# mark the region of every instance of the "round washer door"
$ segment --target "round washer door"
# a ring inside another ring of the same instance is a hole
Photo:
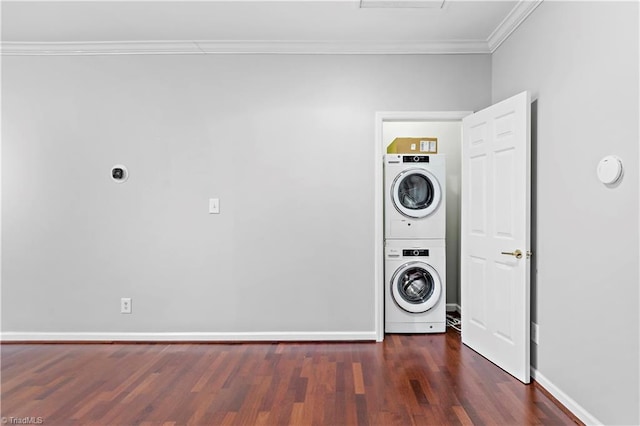
[[[442,197],[441,188],[438,181],[433,174],[428,171],[423,169],[416,168],[406,170],[399,174],[395,179],[391,187],[391,196],[395,207],[399,212],[405,216],[413,218],[422,218],[427,216],[434,212],[438,207]]]
[[[397,269],[392,278],[390,283],[392,296],[397,305],[404,310],[410,313],[422,313],[427,311],[436,305],[440,298],[442,293],[442,283],[438,273],[432,266],[422,262],[411,262],[403,265]]]

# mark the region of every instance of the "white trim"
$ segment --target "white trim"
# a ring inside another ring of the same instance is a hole
[[[494,30],[487,39],[487,44],[490,52],[492,53],[516,30],[537,7],[541,4],[543,0],[520,0],[511,11],[504,19]]]
[[[1,136],[0,137],[0,289],[2,288],[2,240],[3,242],[2,235],[2,193],[2,149]],[[2,317],[2,291],[0,290],[0,318]],[[0,54],[0,83],[2,80],[2,57]],[[2,20],[2,6],[0,3],[0,23]],[[2,84],[0,84],[0,99],[2,99]],[[2,102],[0,102],[0,117],[2,117]],[[2,134],[2,121],[0,118],[0,135]],[[0,321],[0,325],[2,321],[1,318]]]
[[[131,41],[111,42],[107,41],[93,42],[6,42],[2,41],[2,55],[53,56],[61,55],[68,56],[91,55],[119,55],[136,54],[140,55],[149,54],[204,54],[195,42],[191,41]]]
[[[638,214],[638,247],[639,251],[638,260],[638,273],[640,277],[640,214]],[[640,356],[637,361],[638,363],[638,378],[637,376],[639,390],[640,392]],[[638,321],[638,340],[640,343],[640,315]],[[638,297],[638,304],[636,309],[640,309],[640,291]],[[639,403],[637,408],[638,412],[638,418],[640,421],[640,405]],[[635,95],[638,96],[637,101],[640,101],[640,87],[639,90]],[[638,133],[640,136],[640,120],[638,123]],[[640,6],[638,9],[638,18],[640,21]],[[640,165],[640,151],[637,157]],[[640,174],[638,180],[638,184],[640,189]],[[638,207],[640,213],[640,200],[639,198]],[[640,68],[640,57],[639,59],[638,65]]]
[[[384,115],[386,113],[376,112],[375,117],[374,176],[374,287],[376,342],[382,342],[384,338],[384,295],[383,291],[384,287],[384,225],[383,221],[384,215],[383,193],[384,189],[384,181],[383,170],[384,156],[382,144],[382,135]]]
[[[459,304],[455,303],[447,303],[446,306],[446,312],[454,312],[461,313],[461,308]]]
[[[359,4],[360,0],[275,0],[280,2],[333,2],[352,3]],[[53,3],[61,1],[59,0],[12,0],[13,2],[22,3],[39,2],[48,3],[52,2]],[[229,0],[189,0],[193,2],[212,2],[210,3],[227,2],[231,0]],[[273,2],[274,0],[232,0],[234,2]],[[177,0],[135,0],[138,2],[174,2]],[[82,2],[95,1],[93,0],[64,0],[68,2]],[[132,0],[107,0],[110,2],[128,2]],[[446,2],[444,7],[448,6]],[[96,1],[105,1],[103,0],[95,0]],[[409,0],[402,0],[407,1]]]
[[[384,225],[383,221],[384,207],[383,201],[384,185],[383,165],[384,161],[383,132],[383,125],[385,121],[397,122],[408,121],[460,121],[465,117],[473,113],[473,111],[436,111],[432,112],[418,111],[380,111],[375,113],[374,177],[374,285],[376,341],[381,342],[384,338],[384,239]]]
[[[303,332],[173,332],[1,332],[1,342],[32,341],[146,341],[152,342],[165,341],[291,341],[372,341],[376,340],[376,333],[371,331],[323,332]]]
[[[531,365],[530,372],[531,377],[537,382],[572,413],[587,425],[603,425],[604,423],[600,421],[554,384]]]
[[[442,9],[446,0],[359,0],[359,7],[362,8],[415,8]]]
[[[193,54],[197,55],[212,54],[486,54],[490,53],[486,40],[414,41],[387,42],[383,41],[294,41],[272,40],[178,40],[176,41],[125,41],[113,42],[109,41],[91,42],[2,42],[2,55],[27,56],[35,55],[44,56],[112,55],[181,54]]]
[[[63,42],[22,42],[18,41],[1,43],[1,54],[12,56],[61,56],[96,55],[174,55],[185,54],[194,55],[217,54],[422,54],[489,54],[494,52],[515,30],[543,0],[520,0],[494,30],[486,40],[478,39],[473,40],[409,41],[348,41],[326,40],[307,41],[293,40],[219,40],[127,41]]]
[[[426,122],[433,121],[460,121],[468,115],[473,114],[473,111],[432,111],[428,112],[422,111],[382,111],[376,113],[376,120],[389,121],[389,122],[426,121]],[[380,147],[382,148],[382,141],[380,138]]]
[[[204,53],[211,54],[474,54],[488,54],[489,52],[486,41],[480,40],[451,40],[438,42],[428,41],[404,41],[396,42],[374,41],[286,41],[274,40],[252,41],[199,41],[195,42]]]

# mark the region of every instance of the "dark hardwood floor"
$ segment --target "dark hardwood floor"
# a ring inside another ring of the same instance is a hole
[[[526,425],[534,424],[557,425],[578,423],[565,413],[535,385],[523,385],[462,344],[458,332],[450,330],[444,335],[388,335],[383,343],[323,343],[163,344],[3,344],[1,348],[1,416],[7,418],[41,417],[44,425],[224,425],[228,424],[245,425],[315,424],[320,425],[422,425],[469,424]]]

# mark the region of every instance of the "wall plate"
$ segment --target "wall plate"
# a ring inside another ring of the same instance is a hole
[[[598,163],[597,170],[597,174],[599,179],[602,183],[606,185],[610,185],[615,184],[622,176],[623,172],[623,168],[622,161],[618,157],[611,155],[605,157]]]

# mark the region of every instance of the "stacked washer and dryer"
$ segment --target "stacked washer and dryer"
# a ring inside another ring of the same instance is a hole
[[[444,155],[387,154],[384,161],[385,187],[385,312],[385,333],[427,333],[446,332],[446,260],[445,256],[446,212],[445,186],[446,172]]]

